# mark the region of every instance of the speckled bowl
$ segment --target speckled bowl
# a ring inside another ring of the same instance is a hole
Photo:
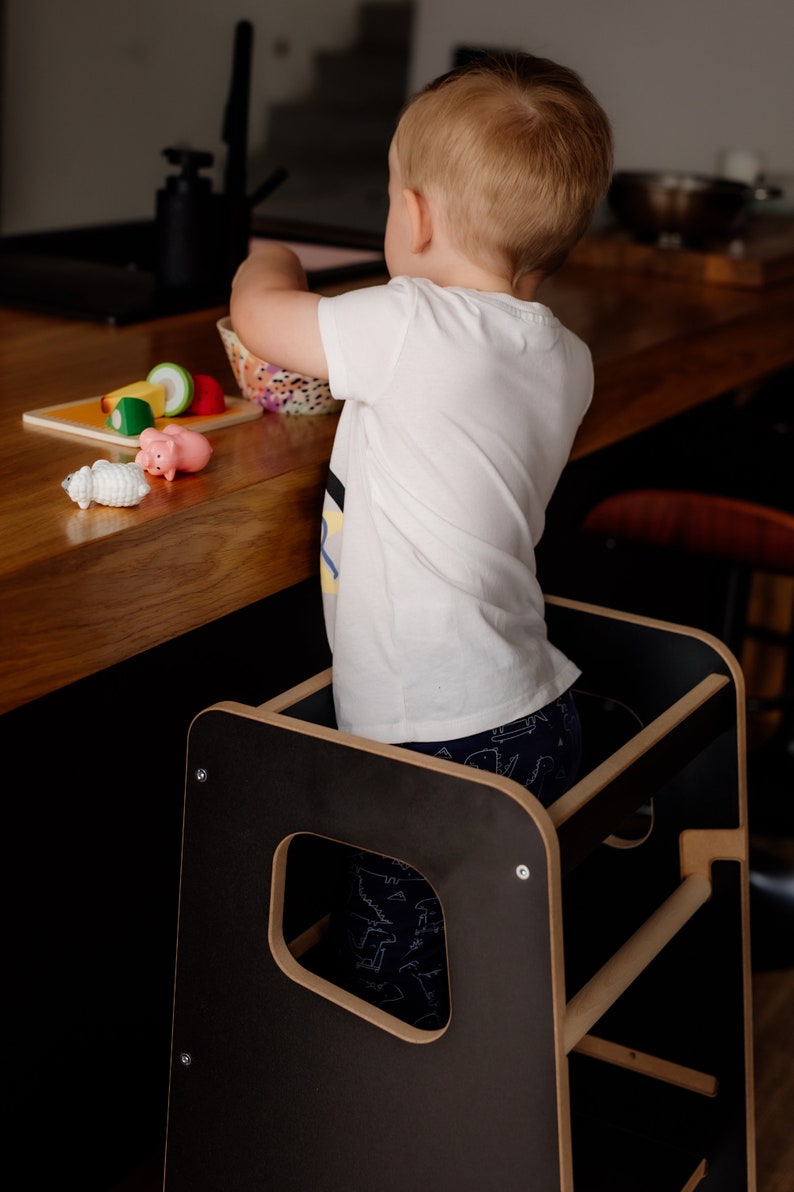
[[[327,382],[316,378],[303,376],[264,361],[253,355],[240,341],[232,328],[230,319],[227,315],[216,323],[238,386],[243,397],[258,404],[266,410],[279,413],[312,415],[328,413],[339,408],[339,404],[333,399]]]

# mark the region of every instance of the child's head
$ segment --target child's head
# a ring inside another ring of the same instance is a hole
[[[476,263],[506,267],[511,282],[531,272],[553,273],[585,232],[608,185],[612,168],[612,140],[609,119],[576,73],[546,59],[518,53],[484,57],[439,77],[410,101],[400,118],[393,142],[403,185],[434,200],[459,251]]]

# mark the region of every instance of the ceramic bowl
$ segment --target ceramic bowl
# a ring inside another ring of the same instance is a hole
[[[241,342],[232,328],[230,319],[227,315],[216,323],[238,386],[243,397],[256,403],[271,412],[310,415],[327,413],[339,409],[339,404],[332,398],[328,382],[294,373],[264,361],[250,353]]]

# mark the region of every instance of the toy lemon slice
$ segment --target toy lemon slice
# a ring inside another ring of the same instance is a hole
[[[157,365],[150,371],[146,378],[147,382],[157,385],[162,385],[165,389],[165,416],[172,417],[183,413],[190,405],[193,395],[193,382],[191,374],[178,364],[166,362]]]
[[[140,399],[148,403],[155,417],[160,417],[165,414],[166,400],[166,387],[162,384],[154,383],[148,380],[140,380],[128,384],[103,395],[101,399],[101,407],[104,413],[110,413],[124,397]]]

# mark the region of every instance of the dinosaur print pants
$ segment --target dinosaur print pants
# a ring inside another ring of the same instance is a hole
[[[347,859],[340,900],[332,915],[331,930],[334,980],[348,991],[419,1029],[434,1030],[444,1026],[450,1014],[443,912],[431,884],[417,871],[398,859],[356,850]],[[581,727],[573,696],[570,691],[536,713],[473,736],[445,742],[405,743],[407,748],[510,778],[526,787],[547,807],[576,781],[581,755]]]

